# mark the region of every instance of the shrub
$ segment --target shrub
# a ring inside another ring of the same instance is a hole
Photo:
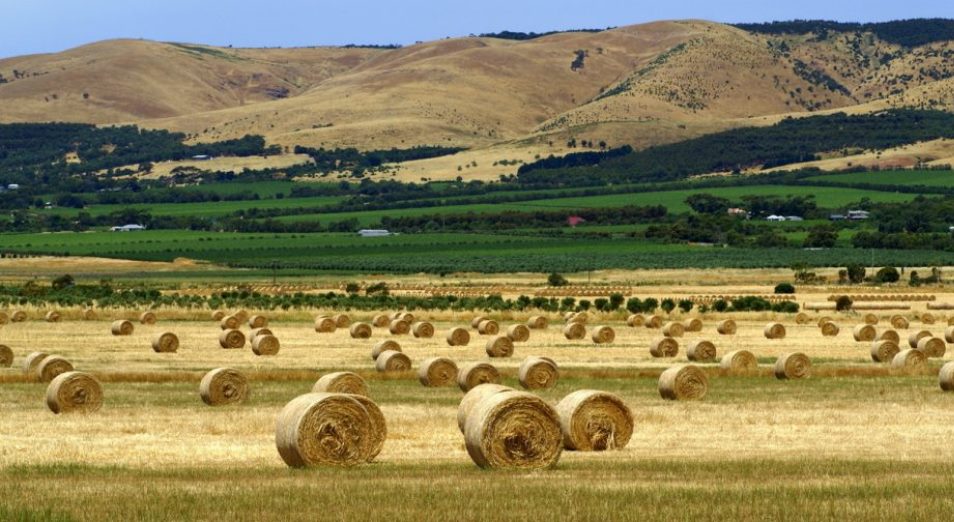
[[[780,283],[774,287],[774,294],[795,294],[795,288],[792,284],[788,283]]]
[[[678,306],[683,313],[687,313],[693,309],[694,305],[693,301],[687,299],[679,300]]]
[[[549,285],[555,287],[560,287],[568,285],[568,282],[565,277],[558,273],[554,272],[549,275],[547,280]]]
[[[654,298],[648,298],[643,301],[643,312],[652,312],[657,309],[659,305],[658,301]]]
[[[900,281],[900,274],[898,270],[894,267],[883,267],[876,273],[875,278],[876,283],[894,283]]]
[[[660,306],[667,314],[671,313],[675,309],[676,305],[675,301],[671,298],[666,298],[661,301]]]
[[[853,284],[858,284],[863,282],[866,274],[866,269],[862,265],[858,264],[851,264],[846,267],[847,275],[849,281]]]
[[[836,311],[850,311],[853,304],[852,298],[843,295],[838,297],[836,301]]]

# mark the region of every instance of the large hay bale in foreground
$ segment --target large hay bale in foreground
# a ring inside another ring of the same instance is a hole
[[[626,324],[631,327],[637,327],[644,326],[645,322],[645,318],[640,314],[635,314],[628,316]]]
[[[357,339],[367,339],[371,337],[373,332],[372,330],[372,326],[366,323],[360,322],[355,322],[350,326],[349,331],[351,337]]]
[[[0,367],[5,368],[11,367],[14,359],[14,355],[12,350],[9,346],[0,344]]]
[[[877,335],[877,331],[875,327],[869,324],[858,324],[853,329],[853,337],[856,342],[869,342],[874,341]]]
[[[371,324],[375,327],[380,328],[384,328],[389,326],[391,319],[387,315],[383,314],[380,314],[373,316]]]
[[[499,358],[512,357],[514,350],[514,345],[510,338],[505,335],[498,335],[486,341],[485,350],[488,356],[494,358]]]
[[[200,382],[199,391],[202,401],[209,406],[221,406],[246,402],[250,392],[248,381],[244,375],[236,370],[228,368],[219,368],[210,371],[205,374]]]
[[[10,321],[14,323],[22,322],[26,321],[28,317],[27,313],[21,310],[15,310],[10,316]]]
[[[355,373],[346,371],[339,371],[326,374],[319,378],[313,386],[312,392],[317,393],[340,393],[364,396],[369,396],[369,391],[366,382],[361,376]]]
[[[723,356],[720,361],[720,367],[724,370],[731,373],[739,373],[752,372],[758,370],[758,362],[756,357],[749,350],[735,350],[728,353]]]
[[[809,315],[803,312],[799,312],[801,313],[796,314],[795,318],[796,324],[801,325],[808,324],[810,321]]]
[[[402,350],[400,344],[393,340],[387,339],[378,342],[372,347],[371,356],[373,360],[377,360],[381,353],[388,351],[394,351],[401,352]]]
[[[887,339],[885,340],[876,340],[872,342],[871,353],[872,360],[876,362],[889,363],[893,360],[896,355],[900,352],[900,348],[896,342]]]
[[[500,469],[541,469],[556,466],[563,449],[563,440],[559,417],[556,411],[542,399],[527,392],[506,391],[487,396],[472,409],[465,422],[465,446],[473,461],[481,468]]]
[[[287,403],[280,413],[276,423],[276,446],[282,459],[288,466],[300,468],[322,465],[351,466],[370,461],[381,436],[373,432],[378,425],[360,399],[347,394],[333,393],[310,393],[298,397]]]
[[[399,320],[392,320],[389,326],[389,332],[394,335],[406,335],[410,332],[411,324],[406,321],[398,319]]]
[[[780,323],[770,323],[764,327],[763,332],[765,338],[772,340],[777,340],[784,339],[786,335],[786,330],[784,326]]]
[[[595,344],[611,344],[615,339],[615,332],[610,326],[598,326],[592,331],[591,338]]]
[[[448,358],[444,357],[434,357],[424,360],[421,364],[418,371],[418,377],[419,381],[423,386],[432,387],[436,387],[451,386],[455,384],[458,372],[458,368],[455,362]]]
[[[332,318],[335,322],[337,328],[348,328],[351,323],[351,319],[349,315],[341,313],[343,314],[335,314]]]
[[[163,332],[153,338],[152,345],[152,349],[157,353],[175,353],[178,349],[180,344],[179,339],[173,332]]]
[[[252,350],[255,355],[262,356],[270,356],[277,355],[281,347],[279,339],[272,335],[260,335],[253,338],[251,344]]]
[[[462,365],[459,369],[457,379],[458,386],[462,391],[466,392],[482,384],[498,384],[502,381],[500,374],[496,367],[486,362],[474,362]]]
[[[513,342],[527,342],[530,337],[530,328],[523,324],[513,324],[508,327],[506,331],[506,335]]]
[[[927,359],[922,351],[915,349],[905,349],[896,354],[891,363],[893,368],[905,371],[911,371],[919,369],[925,366]]]
[[[711,362],[715,360],[717,355],[717,351],[715,345],[711,342],[707,340],[693,340],[687,347],[687,357],[690,361],[697,362]]]
[[[920,340],[924,338],[933,336],[930,331],[924,330],[919,330],[909,334],[908,339],[908,343],[911,348],[917,348]]]
[[[91,413],[99,410],[103,403],[103,392],[100,383],[90,375],[82,372],[71,371],[60,374],[51,380],[46,392],[46,404],[52,412],[57,414],[64,413]]]
[[[22,368],[24,373],[30,375],[35,375],[39,365],[45,358],[49,357],[49,354],[44,352],[32,352],[23,359]]]
[[[111,325],[111,331],[112,335],[117,336],[128,336],[134,334],[134,325],[131,321],[125,320],[116,320]]]
[[[59,356],[52,355],[42,359],[36,368],[36,375],[41,382],[51,382],[57,376],[64,373],[73,371],[75,367],[66,359]]]
[[[586,334],[586,328],[583,323],[573,322],[565,324],[562,331],[564,336],[567,340],[579,340],[584,338]]]
[[[774,373],[777,379],[790,379],[788,380],[800,379],[809,377],[811,372],[811,362],[807,355],[798,352],[792,353],[783,353],[777,360],[774,369]]]
[[[512,388],[495,383],[483,383],[475,386],[465,393],[458,407],[457,420],[458,426],[461,433],[465,433],[466,421],[474,407],[487,397],[494,394],[509,391],[517,391]]]
[[[941,367],[938,378],[940,388],[946,392],[954,391],[954,361],[946,363]]]
[[[46,322],[57,323],[55,322],[60,322],[61,318],[61,314],[56,311],[50,311],[46,313],[45,318]]]
[[[240,330],[223,330],[219,337],[219,344],[224,349],[240,349],[244,347],[246,343],[246,337]]]
[[[410,371],[412,364],[410,359],[405,353],[394,351],[386,351],[381,353],[375,361],[375,366],[378,372],[399,372]]]
[[[833,322],[829,321],[820,325],[820,330],[822,335],[826,337],[832,337],[837,336],[840,332],[840,328]]]
[[[337,328],[337,324],[333,318],[325,316],[320,316],[315,319],[314,328],[317,333],[331,333],[335,332]]]
[[[890,318],[890,322],[893,328],[898,329],[907,329],[909,326],[909,322],[906,318],[901,315],[894,315]]]
[[[372,427],[369,444],[370,447],[368,452],[367,461],[371,462],[382,450],[387,437],[386,419],[378,406],[370,397],[362,395],[347,395],[358,401],[368,412]]]
[[[685,329],[682,323],[676,322],[668,322],[663,326],[662,330],[662,334],[667,337],[683,337]]]
[[[141,324],[146,325],[154,325],[157,321],[157,317],[155,313],[150,311],[145,312],[141,313],[139,319]]]
[[[946,345],[943,339],[931,336],[933,337],[925,337],[919,340],[917,348],[920,351],[928,358],[938,358],[943,357],[946,351]]]
[[[238,317],[232,315],[223,317],[220,321],[220,328],[223,330],[236,330],[240,327],[241,323]]]
[[[434,336],[435,330],[434,326],[429,322],[424,321],[420,321],[413,324],[411,329],[414,337],[417,338],[431,338]]]
[[[449,346],[467,346],[470,341],[470,335],[467,329],[460,327],[455,327],[447,331],[446,340]]]
[[[559,376],[558,366],[554,360],[547,357],[528,356],[521,364],[518,371],[518,379],[522,387],[529,390],[540,389],[546,389],[555,386]]]
[[[878,316],[872,313],[868,313],[863,316],[862,320],[865,324],[872,325],[876,325],[880,322]]]
[[[669,400],[701,400],[706,396],[708,388],[708,380],[704,372],[694,365],[678,365],[665,370],[660,376],[658,383],[658,390],[662,398]]]
[[[735,321],[731,319],[726,319],[717,323],[717,332],[722,335],[735,335],[737,331],[737,325]]]
[[[884,330],[877,335],[875,340],[885,340],[894,342],[896,344],[900,344],[900,336],[896,331],[888,329],[890,330]]]
[[[665,357],[674,357],[678,354],[679,348],[678,342],[675,338],[669,337],[660,337],[653,340],[650,346],[650,354],[654,357],[658,358]]]
[[[268,320],[266,316],[260,315],[253,315],[249,317],[248,322],[249,327],[252,329],[264,328],[268,326]]]
[[[527,322],[527,326],[531,329],[537,329],[541,330],[543,329],[547,329],[549,324],[547,317],[537,315],[539,316],[531,316]]]
[[[592,390],[578,390],[564,397],[555,407],[560,419],[564,449],[580,451],[600,451],[622,449],[628,444],[633,433],[635,421],[631,410],[619,396],[607,392]]]
[[[497,335],[499,332],[499,325],[496,321],[492,320],[483,320],[478,326],[478,333],[482,335]]]

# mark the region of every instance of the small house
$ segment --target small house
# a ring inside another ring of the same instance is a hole
[[[847,213],[847,220],[864,220],[869,219],[870,215],[869,211],[859,210],[849,210]]]
[[[774,222],[782,222],[787,220],[784,216],[776,215],[771,215],[766,218],[767,221]]]
[[[110,231],[117,232],[130,232],[146,230],[146,227],[138,224],[127,224],[127,225],[111,227]]]
[[[388,230],[378,229],[363,229],[358,231],[358,235],[362,237],[384,237],[392,235]]]

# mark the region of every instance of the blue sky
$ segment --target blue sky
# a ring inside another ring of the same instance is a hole
[[[432,0],[408,0],[400,2],[365,0],[257,0],[0,0],[0,57],[58,51],[99,40],[119,37],[256,47],[275,46],[340,45],[349,43],[400,44],[499,30],[542,31],[558,29],[620,26],[657,20],[695,18],[726,22],[744,22],[819,18],[844,21],[880,21],[907,18],[932,17],[954,18],[954,3],[949,0],[917,1],[806,0],[779,2],[768,0],[658,0],[651,2],[615,0],[480,0],[476,1]]]

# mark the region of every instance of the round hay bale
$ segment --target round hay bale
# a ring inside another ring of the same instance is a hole
[[[830,337],[837,336],[840,332],[840,328],[833,322],[829,321],[824,323],[820,326],[820,330],[823,336]]]
[[[409,312],[400,312],[397,317],[399,320],[404,321],[411,324],[417,321],[415,315]]]
[[[480,323],[486,320],[488,320],[488,318],[484,316],[475,316],[471,321],[471,326],[473,329],[477,329],[479,327]]]
[[[584,338],[586,334],[586,329],[584,323],[570,322],[563,326],[563,335],[568,340],[579,340]]]
[[[0,326],[8,324],[10,322],[10,318],[8,314],[6,312],[0,311]]]
[[[207,372],[200,381],[199,390],[202,401],[209,406],[220,406],[241,403],[246,401],[249,395],[249,385],[247,379],[241,372],[228,368],[219,368]]]
[[[928,358],[938,358],[943,357],[946,351],[946,345],[943,339],[931,336],[933,337],[925,337],[919,340],[917,348],[920,351]]]
[[[351,325],[349,329],[350,335],[352,338],[359,339],[367,339],[371,337],[373,332],[372,326],[366,323],[360,322],[356,322]]]
[[[881,332],[877,335],[875,340],[886,340],[894,342],[896,344],[900,344],[900,336],[896,331],[888,329]]]
[[[0,367],[6,368],[11,367],[14,359],[14,355],[12,350],[9,346],[0,344]]]
[[[651,315],[646,317],[644,321],[644,325],[648,328],[653,329],[657,329],[662,327],[663,321],[662,317],[655,315]]]
[[[637,314],[633,314],[628,317],[626,322],[628,326],[633,327],[639,327],[645,325],[645,319],[643,315]]]
[[[485,320],[478,324],[478,330],[479,334],[484,335],[497,335],[499,332],[499,325],[496,321],[492,320]]]
[[[780,323],[770,323],[766,325],[763,331],[764,335],[767,339],[774,340],[783,339],[786,335],[786,331],[784,326]]]
[[[351,318],[346,314],[335,314],[332,318],[335,322],[337,328],[346,328],[350,326],[351,322]]]
[[[252,329],[264,328],[268,326],[268,320],[265,316],[261,315],[253,315],[249,317],[248,322],[249,327]]]
[[[24,373],[30,375],[35,375],[39,365],[45,358],[49,357],[49,354],[42,352],[32,352],[24,358],[22,368]]]
[[[255,337],[266,335],[274,336],[274,333],[267,327],[261,327],[263,328],[252,329],[249,334],[248,339],[254,341]]]
[[[944,334],[944,338],[946,342],[950,343],[954,343],[954,326],[950,326],[945,329]]]
[[[563,318],[564,322],[568,322],[575,314],[576,313],[572,311],[568,311],[563,314]]]
[[[383,314],[379,314],[372,317],[372,326],[379,328],[384,328],[389,326],[391,319],[387,315]]]
[[[406,321],[398,319],[400,320],[392,320],[389,326],[389,332],[394,335],[405,335],[409,333],[410,329],[410,324]]]
[[[677,322],[668,322],[663,326],[662,330],[662,334],[667,337],[681,337],[684,335],[685,329],[681,323]]]
[[[258,335],[252,339],[251,346],[254,354],[260,356],[269,356],[276,355],[280,350],[280,342],[277,337],[270,335]]]
[[[434,326],[430,322],[422,321],[413,324],[411,328],[414,338],[431,338],[434,336],[435,330]]]
[[[891,363],[893,368],[907,371],[919,369],[926,366],[926,361],[927,359],[923,352],[916,349],[905,349],[896,354]]]
[[[922,324],[926,324],[931,325],[936,323],[936,319],[934,315],[926,312],[920,315],[920,320]]]
[[[946,392],[954,391],[954,361],[946,363],[941,367],[938,378],[940,388]]]
[[[371,421],[372,429],[369,442],[370,448],[368,455],[367,461],[371,462],[382,450],[387,437],[386,419],[377,404],[368,396],[352,394],[348,396],[356,400],[364,406],[368,413]]]
[[[545,357],[529,356],[522,362],[518,372],[518,379],[522,387],[526,389],[546,389],[555,386],[559,376],[559,372],[556,362],[549,358]]]
[[[407,355],[401,352],[393,351],[383,351],[375,361],[375,366],[378,372],[402,372],[411,370],[411,360]]]
[[[500,374],[496,367],[486,362],[474,362],[463,365],[459,369],[457,379],[457,384],[462,391],[467,392],[477,386],[488,383],[493,384],[498,384],[502,381]]]
[[[36,374],[40,381],[45,382],[50,382],[57,376],[63,373],[74,371],[73,365],[69,361],[64,358],[59,356],[52,355],[42,359],[36,368]]]
[[[683,325],[686,332],[701,332],[704,326],[702,320],[698,318],[691,318]]]
[[[211,318],[213,321],[220,322],[226,315],[225,311],[220,310],[216,310],[211,313]]]
[[[610,326],[598,326],[592,331],[591,336],[592,341],[596,344],[611,344],[615,339],[615,332]]]
[[[817,322],[817,325],[820,329],[825,323],[834,322],[832,318],[827,316],[822,316],[824,317],[819,318]]]
[[[856,342],[870,342],[876,339],[877,331],[875,327],[870,324],[858,324],[853,329],[853,337]]]
[[[141,313],[139,318],[140,324],[147,325],[154,325],[157,321],[157,317],[155,313],[150,311]]]
[[[811,372],[811,362],[807,355],[798,352],[782,354],[777,360],[774,368],[774,372],[777,379],[800,379],[809,377]]]
[[[878,316],[872,313],[868,313],[863,316],[863,323],[870,325],[876,325],[880,322]]]
[[[717,332],[722,335],[735,335],[737,331],[737,325],[735,321],[731,319],[721,320],[717,325]]]
[[[514,350],[514,345],[510,338],[505,335],[498,335],[486,341],[485,350],[488,356],[494,358],[499,358],[512,357]]]
[[[424,360],[418,370],[418,377],[419,381],[423,386],[430,387],[435,387],[454,386],[458,372],[457,364],[449,358],[441,357],[435,357]]]
[[[133,334],[134,330],[134,325],[131,321],[125,320],[116,320],[111,325],[111,331],[112,335],[117,336],[128,336]]]
[[[889,340],[876,340],[872,342],[871,353],[872,360],[876,362],[888,363],[892,362],[893,358],[900,352],[900,348],[896,342]]]
[[[909,334],[908,339],[908,343],[911,348],[916,349],[920,340],[926,337],[930,337],[934,336],[929,331],[925,330],[919,330]]]
[[[227,349],[240,349],[244,347],[246,343],[246,337],[240,330],[223,330],[219,337],[219,343],[222,348]]]
[[[10,316],[10,321],[14,323],[22,322],[26,321],[28,317],[27,313],[21,310],[15,310]]]
[[[324,316],[320,316],[315,319],[315,324],[314,328],[317,333],[333,333],[337,329],[337,325],[334,319]]]
[[[362,396],[369,396],[369,390],[365,380],[359,375],[355,373],[346,371],[339,371],[326,374],[319,378],[313,386],[312,392],[317,393],[341,393]]]
[[[799,312],[801,313],[796,314],[795,318],[796,324],[801,325],[808,324],[810,321],[809,315],[803,312]]]
[[[947,319],[947,325],[950,326],[954,326],[954,316],[952,316]]]
[[[585,325],[589,322],[590,316],[585,312],[581,312],[583,311],[571,315],[567,322],[572,323],[580,323]]]
[[[458,426],[461,433],[465,432],[466,421],[474,407],[480,402],[487,397],[494,394],[507,391],[517,391],[512,388],[495,383],[483,383],[475,386],[465,393],[458,407],[457,420]]]
[[[164,332],[153,338],[152,345],[152,349],[157,353],[175,353],[179,347],[179,339],[174,333],[168,332]]]
[[[234,314],[233,314],[238,320],[239,323],[244,323],[248,320],[249,316],[249,312],[243,309],[241,309]]]
[[[220,321],[220,328],[223,330],[236,330],[240,327],[241,323],[238,317],[232,315],[223,317]]]
[[[373,360],[377,360],[381,353],[388,351],[392,351],[401,352],[402,350],[400,344],[393,340],[386,339],[378,342],[374,345],[371,352],[371,356]]]
[[[75,371],[70,371],[60,374],[51,380],[46,392],[46,404],[52,412],[57,414],[64,413],[92,413],[98,411],[103,405],[103,391],[99,382],[89,374]]]
[[[890,318],[890,322],[893,328],[898,329],[907,329],[909,326],[909,321],[904,317],[900,315],[894,315]]]
[[[527,322],[527,326],[531,329],[547,329],[549,324],[547,317],[537,315],[539,316],[531,316]]]
[[[56,311],[50,311],[46,313],[45,318],[46,322],[55,323],[61,321],[61,314]]]
[[[92,321],[97,319],[98,315],[96,311],[90,308],[84,310],[82,315],[83,319],[88,321]]]
[[[731,373],[738,373],[751,372],[758,369],[758,362],[756,357],[749,350],[736,350],[728,353],[723,356],[720,361],[720,368]]]
[[[455,327],[447,331],[446,340],[449,346],[467,346],[470,341],[470,335],[467,329],[460,327]]]
[[[513,342],[527,342],[530,337],[530,329],[527,325],[521,324],[515,324],[509,326],[506,331],[506,335]]]
[[[579,390],[571,393],[562,399],[556,406],[562,427],[564,449],[580,451],[600,451],[622,449],[628,444],[633,433],[635,421],[631,410],[619,396],[607,392],[592,390]]]
[[[658,383],[658,390],[662,398],[669,400],[701,400],[706,396],[708,387],[708,379],[704,372],[694,365],[678,365],[665,370],[660,376]]]
[[[475,405],[465,423],[465,446],[473,461],[481,468],[500,469],[541,469],[556,466],[563,449],[563,440],[559,417],[556,411],[541,398],[527,392],[507,391],[490,395]]]
[[[654,357],[658,358],[665,357],[674,357],[678,355],[679,347],[678,341],[674,338],[670,337],[660,337],[653,340],[650,346],[650,354]]]
[[[715,360],[717,355],[717,351],[715,346],[712,342],[705,340],[696,340],[689,343],[687,347],[687,356],[690,361],[699,362],[711,362]]]
[[[276,423],[276,446],[283,461],[290,467],[301,468],[321,465],[352,466],[368,462],[381,435],[372,433],[376,424],[368,410],[358,398],[348,394],[334,393],[310,393],[298,397],[287,403],[280,413]]]

